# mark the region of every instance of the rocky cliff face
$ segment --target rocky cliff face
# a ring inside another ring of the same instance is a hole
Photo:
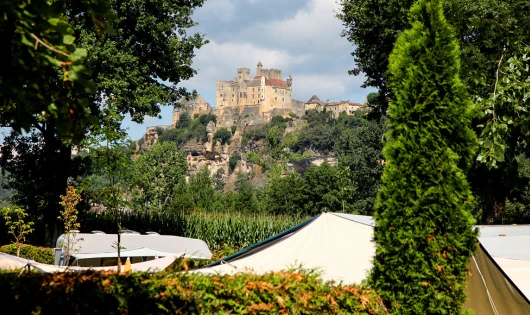
[[[181,148],[187,153],[188,169],[188,176],[201,171],[207,167],[211,175],[224,182],[224,191],[231,191],[235,189],[235,183],[237,179],[238,173],[249,175],[251,183],[256,187],[264,186],[268,174],[261,166],[247,161],[246,154],[251,151],[258,153],[266,151],[266,145],[264,140],[251,142],[242,147],[243,132],[260,128],[266,122],[262,119],[258,119],[253,115],[243,116],[235,114],[223,116],[223,120],[218,120],[216,124],[211,120],[206,127],[207,140],[204,144],[193,139]],[[320,156],[313,152],[312,158],[287,165],[302,174],[313,164],[318,165],[326,161],[333,165],[337,164],[336,158]],[[149,127],[141,140],[137,141],[137,150],[147,150],[158,140],[157,127]],[[223,127],[231,131],[233,125],[237,127],[228,144],[221,145],[220,141],[213,141],[213,137],[216,131]],[[305,121],[297,118],[287,124],[286,132],[291,132],[299,130],[305,125]],[[242,158],[237,163],[231,172],[229,164],[230,159],[237,152]],[[172,126],[162,126],[167,129]]]

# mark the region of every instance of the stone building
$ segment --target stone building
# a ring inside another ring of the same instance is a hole
[[[201,114],[207,113],[213,110],[209,103],[206,102],[200,93],[195,99],[185,100],[187,99],[183,98],[179,101],[180,106],[175,106],[173,111],[172,118],[172,124],[174,127],[179,120],[180,120],[180,116],[183,112],[187,112],[191,118]]]
[[[352,115],[359,109],[363,107],[363,105],[359,103],[351,102],[348,99],[347,101],[343,101],[327,103],[326,104],[325,106],[326,110],[332,112],[334,118],[338,118],[340,114],[340,113],[344,113],[347,115]]]
[[[304,110],[312,110],[323,111],[324,109],[331,112],[335,118],[339,117],[340,113],[344,113],[347,115],[352,115],[359,109],[364,107],[364,105],[359,103],[352,102],[348,100],[345,101],[331,102],[328,101],[330,100],[322,101],[314,94],[304,105]]]
[[[243,111],[245,106],[255,106],[259,107],[259,115],[266,113],[271,112],[275,109],[290,109],[292,106],[292,78],[290,75],[285,82],[282,77],[282,70],[274,69],[263,69],[263,65],[260,61],[257,65],[256,74],[252,79],[250,76],[250,68],[237,68],[237,77],[231,81],[217,81],[216,102],[216,107],[219,112],[227,108],[231,108],[238,107],[240,111]]]
[[[315,95],[314,95],[304,104],[304,108],[307,112],[307,110],[314,110],[321,111],[323,110],[326,103],[322,101]]]

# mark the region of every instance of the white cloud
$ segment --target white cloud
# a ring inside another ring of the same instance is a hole
[[[307,6],[300,9],[289,19],[279,21],[274,19],[258,23],[251,27],[240,31],[240,36],[250,40],[257,37],[256,43],[260,43],[263,45],[285,47],[290,50],[304,50],[316,52],[328,51],[332,49],[337,49],[350,47],[349,43],[340,37],[342,26],[340,21],[336,18],[334,13],[339,7],[335,0],[312,0]]]
[[[233,80],[237,75],[237,68],[247,67],[251,69],[251,76],[255,76],[256,66],[259,60],[262,62],[265,68],[271,68],[284,69],[297,64],[303,64],[311,60],[311,56],[307,54],[296,56],[290,54],[286,51],[282,50],[268,49],[259,47],[251,43],[238,43],[234,42],[218,43],[212,40],[209,44],[200,49],[194,59],[194,64],[198,69],[198,74],[188,81],[181,83],[185,86],[191,89],[195,89],[200,93],[204,94],[215,90],[216,81],[221,80]],[[214,103],[211,97],[207,101]],[[285,72],[284,76],[289,75]]]

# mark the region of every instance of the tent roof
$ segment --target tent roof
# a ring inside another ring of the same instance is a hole
[[[212,254],[205,242],[201,240],[170,235],[151,235],[129,234],[121,234],[121,245],[123,248],[120,255],[124,257],[155,256],[165,256],[170,255],[179,257],[183,254],[187,257],[195,258],[210,259]],[[75,250],[73,256],[79,259],[110,257],[117,257],[117,252],[115,245],[117,238],[117,234],[101,234],[79,233],[76,236]],[[65,235],[60,235],[63,240]]]
[[[205,273],[230,273],[248,271],[252,271],[260,273],[271,271],[277,271],[297,267],[320,270],[322,279],[327,280],[342,281],[346,283],[358,283],[366,278],[367,272],[371,265],[371,259],[375,250],[372,240],[373,236],[373,228],[368,225],[354,221],[332,213],[324,213],[311,220],[307,221],[296,227],[255,245],[250,250],[246,249],[228,257],[205,268],[195,271]],[[356,240],[354,243],[344,240]],[[338,246],[329,246],[334,243]],[[358,216],[360,220],[365,218]]]
[[[259,273],[282,270],[297,266],[302,263],[302,267],[320,269],[324,280],[344,281],[346,283],[359,283],[364,280],[371,266],[375,248],[373,241],[373,229],[375,222],[372,217],[339,213],[324,213],[286,231],[225,258],[195,272],[210,273],[232,273],[250,271]],[[481,265],[475,266],[477,270],[486,269],[491,273],[489,287],[496,281],[507,283],[504,295],[500,295],[499,299],[513,299],[518,301],[530,299],[530,248],[526,245],[530,243],[530,226],[477,226],[480,232],[479,239],[481,245],[475,255],[483,255]],[[473,281],[484,281],[483,287],[488,288],[486,278],[476,276]],[[530,314],[530,304],[524,306]],[[511,294],[514,296],[509,298],[505,294]],[[518,294],[523,295],[522,299],[517,297]],[[514,290],[510,283],[516,285]]]

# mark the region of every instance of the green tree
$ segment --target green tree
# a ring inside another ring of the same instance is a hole
[[[473,104],[458,76],[460,67],[458,47],[453,29],[445,21],[441,0],[419,0],[410,10],[412,29],[404,31],[399,37],[390,58],[389,78],[396,100],[390,104],[388,141],[384,148],[386,163],[376,204],[374,217],[376,221],[374,236],[377,246],[369,281],[381,296],[387,306],[398,314],[459,314],[466,297],[466,270],[469,258],[476,246],[476,232],[471,228],[474,221],[470,213],[471,201],[471,192],[465,177],[465,169],[473,155],[475,137],[471,129],[471,112]]]
[[[185,177],[187,170],[186,152],[177,150],[175,144],[170,142],[155,143],[152,149],[140,155],[133,161],[130,184],[133,190],[132,198],[134,209],[142,211],[163,211],[171,204],[176,187],[181,181],[185,181]]]
[[[249,180],[247,176],[239,172],[236,182],[236,190],[237,194],[235,200],[234,206],[234,210],[245,213],[251,213],[256,211],[257,207],[257,203],[256,199],[254,195],[254,189]]]
[[[213,136],[213,140],[216,141],[218,140],[222,145],[226,144],[230,144],[230,140],[232,136],[232,133],[225,128],[221,128],[215,132]]]
[[[92,0],[94,1],[57,2],[63,9],[59,14],[62,22],[52,19],[55,15],[44,15],[34,10],[29,10],[29,17],[36,20],[39,33],[31,31],[42,39],[39,34],[49,31],[46,36],[57,36],[49,39],[51,44],[60,42],[66,45],[67,49],[80,48],[86,49],[87,55],[82,63],[92,71],[80,77],[94,84],[96,93],[88,95],[82,111],[73,101],[68,103],[69,107],[58,106],[57,114],[66,112],[60,120],[49,114],[44,121],[40,119],[41,107],[51,105],[45,102],[37,104],[39,111],[28,111],[17,105],[15,112],[33,115],[30,121],[35,137],[14,136],[3,144],[2,151],[8,153],[0,159],[2,171],[7,170],[14,180],[9,182],[9,187],[15,190],[21,206],[31,209],[31,215],[46,225],[45,244],[51,246],[56,235],[57,218],[60,210],[59,201],[67,186],[69,177],[77,178],[79,171],[71,160],[72,144],[62,131],[69,126],[83,135],[99,123],[91,121],[86,123],[75,115],[87,113],[99,118],[104,117],[104,104],[113,105],[119,115],[129,114],[135,122],[142,122],[145,115],[156,116],[160,111],[160,106],[176,104],[187,91],[177,84],[192,77],[196,72],[191,66],[195,51],[207,42],[201,34],[188,35],[186,31],[195,25],[191,17],[195,8],[202,6],[203,0],[180,2],[165,0],[148,1],[144,0]],[[53,64],[53,74],[48,68],[35,70],[38,76],[28,75],[25,82],[13,76],[28,72],[24,70],[2,72],[2,89],[7,79],[24,84],[35,79],[39,91],[50,92],[53,97],[45,94],[45,101],[52,98],[58,102],[69,99],[71,91],[60,74],[61,68]],[[74,33],[75,47],[70,41],[72,37],[69,33],[65,44],[53,29],[46,26],[54,21],[60,24],[68,20]],[[33,55],[24,58],[34,50],[35,42],[30,42],[30,48],[14,43],[12,56],[22,56],[26,65],[34,65]],[[1,36],[12,34],[3,42],[10,43],[21,40],[22,32],[30,37],[27,31],[4,31],[4,27],[13,21],[9,12],[8,20],[3,20]],[[9,1],[3,1],[6,12],[23,11]],[[2,124],[17,127],[11,123],[15,118],[2,115]],[[100,31],[107,23],[115,32],[102,35]],[[111,3],[108,16],[99,6]],[[37,53],[50,54],[40,45]],[[17,47],[23,47],[28,53],[18,52]],[[9,100],[1,105],[4,112],[4,104],[13,104]],[[4,117],[9,118],[10,122],[4,124]],[[11,95],[25,95],[14,91]],[[12,152],[17,152],[18,156],[13,158]],[[32,190],[31,184],[39,188]],[[48,111],[55,110],[52,105]]]
[[[62,138],[70,139],[77,143],[81,140],[85,132],[86,125],[95,122],[95,116],[88,109],[87,93],[94,93],[94,86],[83,77],[89,73],[83,64],[87,56],[87,49],[78,47],[79,41],[67,16],[66,1],[53,2],[45,1],[10,1],[2,0],[0,4],[2,15],[0,19],[0,38],[6,46],[3,65],[0,70],[0,109],[2,113],[0,117],[0,125],[12,127],[18,134],[23,130],[29,132],[33,127],[43,131],[50,127]],[[98,36],[105,27],[101,23],[110,16],[110,8],[107,1],[88,0],[83,2],[90,11],[83,17],[92,23],[103,27],[94,28],[94,36]]]
[[[384,131],[386,130],[384,121],[379,122],[374,120],[368,120],[362,117],[345,116],[347,117],[340,117],[335,131],[336,137],[335,145],[333,150],[337,156],[340,167],[349,170],[351,190],[350,202],[349,206],[352,211],[360,214],[369,215],[373,215],[373,207],[380,183],[380,179],[383,171],[384,158],[382,152]]]
[[[106,179],[105,185],[99,189],[94,190],[95,200],[102,206],[103,211],[110,212],[112,216],[116,219],[117,232],[117,241],[115,245],[117,249],[117,268],[119,273],[121,266],[121,234],[123,213],[131,206],[126,197],[131,169],[129,154],[127,151],[128,145],[128,139],[125,130],[120,128],[123,117],[117,112],[116,108],[112,103],[108,103],[103,112],[104,116],[100,126],[93,126],[91,137],[87,141],[93,155],[95,175],[96,174]]]
[[[266,198],[265,199],[266,207],[268,212],[274,214],[283,214],[292,215],[304,213],[304,208],[307,198],[303,179],[295,172],[289,172],[286,174],[273,170],[269,175],[269,179],[267,184],[264,189]]]
[[[68,266],[70,261],[71,256],[78,250],[77,245],[76,247],[78,241],[77,236],[78,231],[80,227],[80,223],[78,221],[78,211],[76,207],[79,202],[81,197],[78,191],[77,193],[74,186],[69,186],[66,191],[65,195],[61,196],[62,201],[60,203],[63,209],[60,213],[59,219],[64,222],[64,234],[66,235],[66,239],[64,241],[64,247],[65,251],[63,252],[65,264]]]
[[[305,204],[305,214],[312,215],[316,215],[322,212],[349,212],[351,194],[347,193],[351,191],[351,186],[347,170],[331,166],[329,163],[326,162],[319,166],[313,164],[304,174],[304,189],[307,200]]]
[[[24,210],[20,208],[4,208],[0,211],[5,221],[5,223],[8,229],[8,233],[12,235],[15,240],[15,244],[17,249],[17,257],[21,256],[20,255],[21,244],[25,241],[27,235],[33,232],[33,227],[34,223],[30,221],[27,221],[28,214]]]
[[[505,71],[519,62],[509,62],[510,58],[520,59],[526,52],[529,42],[526,30],[530,24],[530,16],[526,13],[530,6],[529,2],[525,0],[494,1],[490,0],[445,0],[443,4],[446,17],[455,30],[460,46],[460,58],[466,61],[461,66],[461,78],[474,100],[481,105],[480,118],[476,120],[476,132],[481,138],[481,152],[478,156],[479,162],[474,168],[469,179],[474,192],[481,201],[481,222],[488,223],[499,221],[498,214],[502,212],[506,198],[512,198],[509,193],[514,191],[516,181],[511,180],[517,173],[517,164],[514,157],[523,152],[518,147],[525,136],[525,130],[517,127],[514,117],[520,117],[521,121],[528,120],[526,112],[520,112],[516,115],[518,106],[525,102],[526,98],[519,98],[518,105],[510,106],[509,99],[515,100],[514,95],[522,91],[520,83],[526,80],[525,72],[516,70],[512,73]],[[362,72],[367,75],[363,86],[376,87],[380,93],[372,114],[384,115],[389,101],[393,98],[386,71],[388,67],[388,58],[396,38],[409,25],[406,18],[408,10],[413,1],[349,0],[341,0],[341,9],[338,16],[344,23],[344,35],[355,47],[353,54],[357,67],[349,73],[356,74]],[[503,96],[498,90],[507,78],[515,89],[508,86]],[[493,121],[497,126],[491,129]],[[493,103],[497,109],[492,110]],[[510,124],[510,118],[514,123]]]
[[[308,110],[302,118],[307,121],[308,125],[300,130],[298,143],[293,147],[297,151],[302,151],[308,149],[320,152],[326,154],[332,151],[334,144],[333,129],[337,121],[333,117],[331,112],[325,111],[320,112],[316,110]]]
[[[212,183],[212,179],[208,168],[205,168],[201,171],[190,175],[189,182],[189,190],[190,196],[197,207],[204,210],[211,211],[215,210],[216,201],[218,196],[214,188]]]

